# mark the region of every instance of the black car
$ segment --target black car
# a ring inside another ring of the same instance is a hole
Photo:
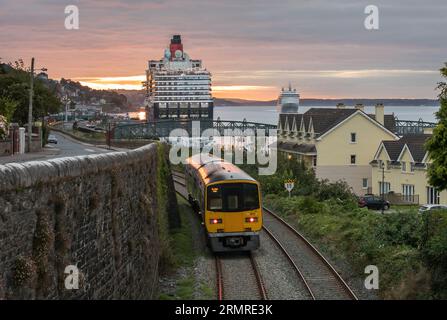
[[[381,210],[382,208],[387,211],[390,207],[390,203],[387,201],[378,196],[369,195],[365,195],[367,196],[360,197],[358,203],[360,208],[361,207],[367,207],[368,209],[372,209]]]

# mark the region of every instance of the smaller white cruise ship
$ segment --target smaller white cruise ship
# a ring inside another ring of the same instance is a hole
[[[292,88],[290,83],[289,82],[289,87],[285,89],[283,88],[282,88],[279,96],[278,99],[277,109],[279,113],[297,113],[298,111],[300,94],[296,91],[297,90]]]

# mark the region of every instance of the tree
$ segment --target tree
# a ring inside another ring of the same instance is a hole
[[[428,170],[429,183],[439,190],[443,190],[447,189],[447,83],[443,81],[438,84],[438,88],[440,91],[439,97],[440,103],[440,108],[436,115],[439,122],[433,131],[433,134],[427,142],[426,147],[432,162]],[[443,78],[447,79],[447,62],[445,65],[440,71]]]
[[[19,60],[13,64],[0,64],[0,97],[9,103],[8,111],[12,108],[11,101],[16,103],[13,113],[9,117],[8,121],[16,122],[22,125],[28,122],[29,90],[30,86],[29,81],[29,72],[25,69],[23,61]],[[36,78],[34,83],[33,108],[33,118],[36,119],[42,118],[50,113],[55,113],[59,112],[61,104],[56,93],[56,87],[51,85],[51,82],[46,81]],[[3,106],[6,110],[5,102],[0,101],[0,114]]]
[[[3,115],[8,123],[10,122],[15,111],[19,103],[16,101],[7,97],[0,97],[0,115]]]

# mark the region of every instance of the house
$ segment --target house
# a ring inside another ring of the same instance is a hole
[[[399,140],[398,136],[394,133],[396,128],[394,115],[384,115],[384,105],[378,104],[375,108],[375,114],[366,114],[362,105],[358,105],[354,108],[346,108],[342,103],[335,108],[311,108],[306,113],[280,114],[278,128],[278,141],[277,145],[278,151],[287,153],[289,159],[302,161],[309,167],[314,169],[317,178],[333,181],[344,180],[349,184],[357,195],[362,195],[370,192],[372,175],[370,163],[373,158],[379,144],[385,140]]]
[[[431,134],[412,134],[405,135],[398,141],[393,140],[391,141],[385,140],[381,142],[371,163],[372,169],[372,192],[375,194],[395,195],[402,202],[420,204],[447,204],[447,191],[440,192],[428,184],[427,175],[427,168],[430,164],[430,160],[427,152],[423,146]]]

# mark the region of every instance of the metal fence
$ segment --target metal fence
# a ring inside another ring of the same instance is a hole
[[[385,201],[386,200],[390,202],[390,204],[399,205],[418,205],[419,203],[419,195],[406,195],[395,193],[384,194]]]

